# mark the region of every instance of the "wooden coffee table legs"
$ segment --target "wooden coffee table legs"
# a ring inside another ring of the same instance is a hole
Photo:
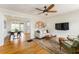
[[[59,37],[59,41],[60,49],[61,52],[62,42],[63,40],[64,42],[64,38],[63,37]]]
[[[60,51],[61,51],[62,44],[61,39],[59,39]]]

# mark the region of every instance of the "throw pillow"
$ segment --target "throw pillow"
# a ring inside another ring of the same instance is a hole
[[[73,41],[74,39],[74,37],[69,35],[67,38],[68,40]]]

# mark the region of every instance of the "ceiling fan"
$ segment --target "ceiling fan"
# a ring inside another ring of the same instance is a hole
[[[38,14],[46,13],[53,13],[58,11],[51,10],[53,11],[49,11],[56,5],[52,4],[51,5],[47,7],[45,4],[44,9],[36,8],[35,9],[43,12],[40,13]],[[49,14],[45,14],[47,15]]]

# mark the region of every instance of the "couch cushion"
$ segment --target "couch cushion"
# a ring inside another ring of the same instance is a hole
[[[79,41],[75,40],[74,41],[74,42],[72,46],[73,47],[78,47],[79,45]]]
[[[75,37],[76,39],[77,37],[78,36],[71,35],[70,34],[67,38],[68,40],[73,41]]]
[[[65,41],[65,43],[72,46],[73,44],[73,42],[71,41]]]

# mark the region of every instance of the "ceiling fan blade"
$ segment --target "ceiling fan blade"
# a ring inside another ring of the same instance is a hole
[[[51,4],[47,9],[48,11],[54,7],[54,4]]]
[[[38,8],[34,8],[37,10],[44,11]]]
[[[50,12],[58,12],[56,11],[47,11]]]
[[[39,15],[45,12],[41,12],[37,14],[39,14]]]

